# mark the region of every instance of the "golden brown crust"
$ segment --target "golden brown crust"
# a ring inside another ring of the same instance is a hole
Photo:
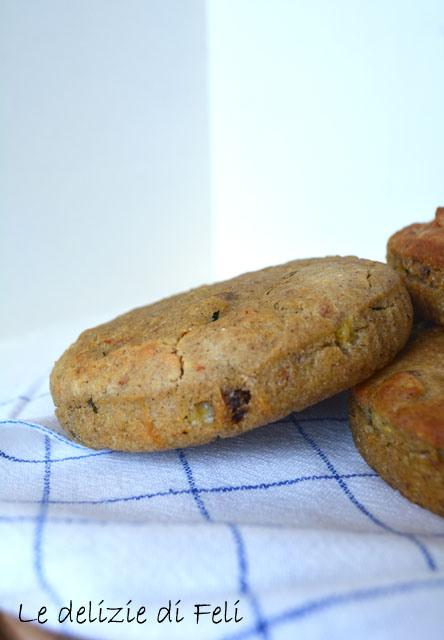
[[[421,328],[393,363],[353,390],[350,402],[350,421],[355,441],[364,458],[393,486],[410,499],[439,514],[444,516],[444,329],[439,327],[425,329]]]
[[[408,430],[434,446],[444,448],[444,329],[437,327],[419,330],[395,361],[370,379],[359,385],[352,392],[363,407],[377,412],[379,416],[397,428]]]
[[[130,312],[104,325],[85,331],[57,362],[51,376],[51,388],[60,422],[76,438],[89,446],[128,450],[156,450],[205,443],[219,436],[233,436],[303,408],[364,379],[389,362],[404,344],[410,332],[412,311],[409,297],[397,274],[385,265],[352,257],[331,257],[320,259],[300,260],[240,276],[231,280],[196,289]]]
[[[387,248],[387,261],[403,278],[411,296],[416,313],[421,317],[431,320],[439,324],[444,324],[444,208],[437,208],[435,219],[431,223],[419,224],[413,224],[395,233],[389,240]]]
[[[402,229],[390,237],[388,244],[388,250],[389,254],[399,255],[406,258],[423,263],[431,267],[444,268],[444,207],[440,207],[436,209],[435,219],[427,223],[418,223],[412,224]]]

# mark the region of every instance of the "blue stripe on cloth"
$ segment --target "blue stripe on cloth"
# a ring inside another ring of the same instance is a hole
[[[249,599],[256,621],[255,628],[264,640],[269,640],[268,629],[263,619],[257,597],[249,586],[245,545],[241,536],[240,529],[231,523],[226,523],[233,536],[236,548],[239,571],[239,590],[242,595],[247,595]],[[202,517],[208,522],[212,522],[211,517],[200,494],[201,490],[197,487],[192,470],[186,455],[182,449],[178,449],[178,454],[190,487],[190,492]]]
[[[343,479],[341,478],[333,464],[325,453],[312,437],[309,436],[295,418],[293,418],[294,423],[303,439],[316,451],[327,467],[330,472],[334,475],[340,488],[354,506],[373,523],[386,531],[404,538],[411,541],[419,550],[423,556],[428,568],[432,571],[436,571],[437,567],[436,563],[426,545],[419,540],[415,535],[400,531],[383,522],[368,510],[356,497]]]
[[[239,573],[239,591],[241,595],[246,595],[249,599],[256,621],[254,628],[255,633],[261,636],[265,640],[269,640],[270,636],[269,629],[267,622],[263,615],[258,599],[254,592],[249,585],[248,572],[248,564],[245,544],[239,526],[228,522],[228,526],[233,536],[237,552]]]
[[[70,500],[49,500],[49,504],[87,504],[91,505],[108,504],[131,501],[136,501],[168,496],[192,494],[195,498],[201,494],[239,492],[237,491],[264,490],[294,485],[301,482],[327,480],[338,480],[335,475],[326,474],[320,475],[304,476],[266,483],[262,482],[257,484],[243,485],[226,485],[215,487],[200,487],[197,489],[195,485],[189,489],[175,489],[171,488],[167,490],[155,492],[119,497],[109,497],[100,499]],[[338,476],[341,478],[378,478],[377,474],[373,473],[351,473]],[[14,503],[29,504],[34,504],[35,501],[24,500],[20,501],[14,500]]]
[[[291,622],[295,622],[308,616],[321,613],[326,610],[355,603],[374,600],[380,598],[386,598],[398,595],[412,593],[417,591],[433,589],[444,589],[444,578],[417,580],[400,582],[395,584],[359,589],[346,593],[340,594],[336,593],[309,600],[301,604],[288,609],[279,614],[271,616],[267,619],[268,626],[272,627]],[[242,640],[256,636],[256,627],[252,627],[228,636],[224,636],[224,640]]]
[[[7,400],[4,400],[0,402],[0,407],[5,406],[12,403],[17,401],[18,400],[22,400],[28,403],[32,401],[32,399],[25,395],[19,395],[14,397]],[[37,399],[37,398],[38,397],[34,398]]]
[[[141,527],[145,526],[150,527],[152,524],[152,520],[130,520],[95,518],[68,516],[46,516],[45,522],[53,524],[74,524],[98,526]],[[35,516],[27,515],[7,516],[9,515],[0,515],[0,524],[12,524],[18,522],[35,522]],[[434,539],[444,538],[444,532],[423,534],[423,537]],[[272,527],[277,528],[286,529],[285,525],[280,525],[276,524]],[[217,525],[223,523],[211,520],[210,522]],[[49,500],[47,504],[52,504]],[[192,493],[188,491],[187,493]]]
[[[85,460],[83,459],[114,453],[109,451],[99,451],[77,456],[68,456],[60,458],[52,458],[51,460],[47,461],[43,459],[25,459],[16,457],[12,455],[8,454],[1,450],[0,451],[0,458],[13,462],[23,463],[40,464],[51,464],[61,462],[71,461],[76,460]]]
[[[43,547],[44,537],[44,531],[49,507],[48,503],[50,492],[51,468],[49,461],[51,454],[51,443],[50,438],[45,436],[45,458],[47,462],[44,469],[43,486],[42,497],[40,503],[40,510],[36,519],[36,523],[34,541],[34,569],[38,582],[41,587],[51,598],[56,604],[60,604],[61,600],[49,583],[45,574],[44,565],[44,551]]]
[[[7,425],[11,424],[24,426],[30,429],[38,431],[52,438],[61,442],[66,445],[85,451],[92,451],[89,448],[75,442],[40,424],[18,419],[8,419],[6,420],[0,420],[0,425]],[[101,450],[92,453],[107,453],[111,450]],[[26,460],[22,460],[20,461],[26,462]],[[44,459],[42,462],[46,462]]]
[[[183,468],[190,487],[190,492],[192,495],[199,511],[205,520],[210,520],[210,516],[201,497],[200,498],[200,493],[196,486],[190,465],[186,456],[182,449],[178,449],[177,452],[181,463]]]
[[[5,523],[26,522],[31,522],[35,523],[35,517],[33,516],[24,515],[10,516],[4,515],[0,515],[0,523]]]

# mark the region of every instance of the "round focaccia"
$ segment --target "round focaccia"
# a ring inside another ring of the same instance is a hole
[[[444,326],[444,208],[438,208],[434,221],[427,223],[416,223],[402,229],[389,238],[387,249],[387,261],[402,277],[411,296],[415,310],[418,316],[435,322]]]
[[[350,422],[354,439],[358,449],[369,464],[391,485],[412,501],[444,517],[444,327],[419,328],[419,329],[393,363],[353,390],[350,401]]]
[[[109,322],[84,332],[56,363],[51,375],[51,389],[60,423],[75,439],[90,447],[134,451],[149,451],[202,444],[219,437],[234,436],[302,409],[361,381],[392,360],[409,336],[412,320],[412,310],[409,296],[399,276],[387,265],[351,257],[329,257],[293,261],[192,290],[131,311]]]

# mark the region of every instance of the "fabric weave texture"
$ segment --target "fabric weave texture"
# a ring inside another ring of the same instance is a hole
[[[353,445],[346,415],[346,393],[235,439],[220,440],[203,447],[152,454],[132,454],[90,450],[67,440],[56,421],[47,382],[55,348],[50,337],[32,336],[26,341],[0,345],[3,367],[0,392],[0,606],[15,616],[23,602],[23,615],[32,618],[43,604],[48,608],[46,629],[88,638],[319,639],[404,639],[422,637],[439,640],[443,637],[444,573],[444,520],[412,504],[388,486],[368,467]],[[106,607],[145,606],[147,623],[58,624],[57,613],[72,600],[74,610],[90,602]],[[193,613],[196,602],[222,606],[226,600],[231,611],[236,601],[241,621],[213,623],[207,614],[197,624]],[[157,609],[170,601],[179,605],[184,621],[156,623]]]

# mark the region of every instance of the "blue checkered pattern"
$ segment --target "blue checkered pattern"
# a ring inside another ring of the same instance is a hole
[[[243,622],[215,625],[205,621],[196,626],[190,615],[179,625],[127,625],[124,634],[120,625],[72,625],[61,630],[91,638],[303,638],[414,638],[427,633],[429,638],[442,638],[444,593],[444,521],[410,503],[382,482],[355,451],[348,426],[344,395],[236,439],[218,441],[205,447],[154,454],[130,454],[89,450],[67,440],[55,421],[46,378],[43,374],[14,395],[0,399],[0,537],[0,600],[4,608],[15,614],[21,601],[30,615],[43,604],[54,612],[71,599],[79,605],[89,600],[119,607],[131,602],[153,608],[180,599],[184,610],[190,612],[195,602],[239,602]]]

